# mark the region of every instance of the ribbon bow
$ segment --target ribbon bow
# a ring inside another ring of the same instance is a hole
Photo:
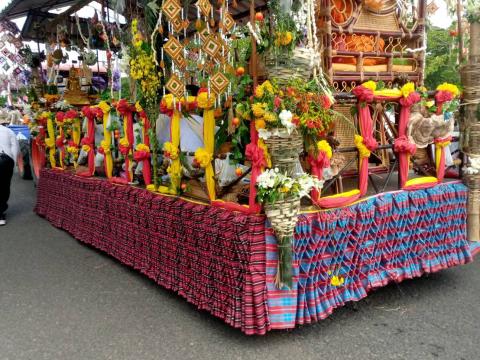
[[[360,86],[355,87],[352,91],[359,101],[373,102],[374,98],[374,93],[372,90],[360,85]]]
[[[135,111],[135,106],[129,104],[125,99],[122,99],[118,101],[117,106],[117,112],[121,115],[126,115]]]
[[[399,101],[402,106],[410,107],[421,100],[420,94],[419,94],[416,92],[412,92],[406,97],[402,97]]]
[[[395,152],[402,153],[408,153],[411,155],[415,154],[416,150],[416,144],[413,143],[408,140],[408,138],[404,135],[396,139],[395,138],[394,147]]]

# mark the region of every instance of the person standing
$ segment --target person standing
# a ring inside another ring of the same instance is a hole
[[[12,176],[18,153],[19,148],[15,133],[10,129],[6,127],[7,123],[5,122],[0,123],[0,226],[6,225],[5,213],[8,207],[7,203],[10,195],[10,188]]]

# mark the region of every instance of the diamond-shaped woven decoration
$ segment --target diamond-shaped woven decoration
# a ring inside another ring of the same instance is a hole
[[[165,86],[167,90],[175,96],[175,97],[180,98],[184,95],[185,89],[184,83],[179,79],[177,75],[173,74],[168,81]]]
[[[209,17],[211,12],[212,6],[209,0],[198,0],[198,1],[196,4],[196,5],[204,16]]]
[[[218,37],[218,41],[220,45],[220,49],[216,55],[214,59],[221,63],[223,63],[222,64],[227,62],[228,58],[229,48],[228,46],[223,39],[219,38]]]
[[[183,23],[179,16],[171,21],[172,28],[174,33],[180,33],[183,29]]]
[[[208,27],[205,27],[200,31],[198,33],[202,42],[204,43],[207,39],[210,34],[210,33],[207,28]]]
[[[173,59],[177,59],[178,55],[182,55],[183,57],[183,51],[184,49],[182,44],[175,37],[171,36],[170,36],[169,40],[165,43],[163,47],[166,54],[167,54]]]
[[[235,21],[232,16],[231,14],[226,11],[225,11],[223,19],[223,25],[226,32],[230,32],[233,28],[235,25]]]
[[[187,66],[187,62],[183,55],[184,54],[179,54],[174,58],[172,58],[172,59],[177,67],[181,69],[182,71],[185,70],[186,66]]]
[[[229,81],[227,77],[222,73],[220,72],[215,73],[210,79],[210,85],[212,90],[216,95],[220,95],[224,93],[227,88],[229,84]]]
[[[216,35],[212,34],[207,37],[202,47],[203,51],[213,58],[214,58],[221,49],[221,43],[220,43],[218,38]]]
[[[165,0],[162,6],[162,10],[165,15],[169,21],[173,21],[176,17],[177,18],[181,11],[181,6],[179,0]]]

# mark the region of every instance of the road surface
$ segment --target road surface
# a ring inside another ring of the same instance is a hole
[[[329,359],[479,359],[480,313],[480,257],[473,263],[414,280],[388,286],[373,293],[353,307],[338,309],[327,319],[314,325],[304,326],[293,331],[274,331],[262,337],[248,337],[205,312],[200,312],[177,295],[163,289],[148,279],[98,251],[82,244],[33,213],[35,190],[31,181],[22,180],[15,174],[7,226],[0,228],[0,360],[58,360],[87,360],[110,359],[114,360],[181,359],[261,359]]]

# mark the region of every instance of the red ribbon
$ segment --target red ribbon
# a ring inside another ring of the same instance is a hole
[[[260,205],[256,203],[256,181],[261,172],[262,167],[267,165],[264,155],[264,150],[254,143],[251,143],[246,146],[246,150],[245,154],[248,160],[250,160],[252,164],[252,169],[250,183],[250,187],[249,204],[251,212],[256,212],[260,210]]]
[[[90,151],[88,153],[88,166],[89,170],[84,172],[80,173],[77,175],[86,177],[93,176],[95,171],[95,119],[96,113],[93,109],[88,106],[84,106],[82,109],[82,112],[87,119],[87,133],[85,137],[81,141],[81,145],[87,145],[90,147]],[[72,110],[69,115],[74,117],[78,116],[77,113]]]
[[[129,104],[125,99],[121,99],[117,104],[117,111],[120,115],[125,116],[126,116],[127,121],[126,132],[127,139],[131,147],[134,143],[133,124],[133,113],[136,109],[135,110],[135,106]]]
[[[330,166],[330,160],[327,155],[324,151],[320,151],[315,158],[312,154],[308,154],[307,160],[311,167],[312,176],[313,175],[317,176],[318,179],[322,179],[323,175],[323,169]],[[311,197],[312,195],[312,200],[316,202],[320,198],[320,194],[317,189],[312,189]]]
[[[436,102],[437,106],[437,110],[436,115],[441,115],[443,111],[443,105],[445,102],[453,100],[453,95],[450,91],[441,90],[436,92],[435,97]]]
[[[356,86],[352,91],[359,101],[361,101],[372,102],[374,99],[374,95],[373,91],[369,89],[362,86]]]
[[[65,113],[64,113],[60,111],[61,112],[57,112],[55,118],[56,116],[56,120],[59,122],[63,122],[65,117]]]
[[[151,179],[150,158],[150,153],[145,151],[135,151],[134,156],[135,161],[139,162],[142,161],[143,167],[143,174],[145,185],[147,185],[151,184]]]

